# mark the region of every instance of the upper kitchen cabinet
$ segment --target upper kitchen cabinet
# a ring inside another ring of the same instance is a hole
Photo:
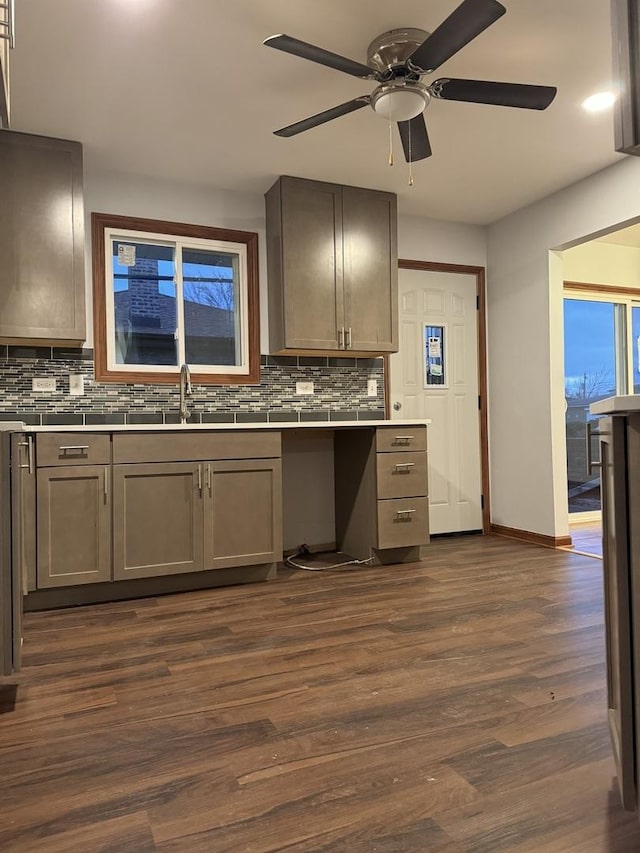
[[[0,5],[0,128],[8,128],[10,121],[10,100],[9,77],[9,53],[14,45],[15,23],[14,0],[4,0]]]
[[[390,193],[282,176],[266,194],[270,349],[271,353],[323,352],[335,355],[376,355],[397,351],[397,197]]]
[[[0,337],[6,341],[34,341],[75,344],[85,340],[84,225],[82,185],[82,147],[76,142],[1,130],[0,135]]]

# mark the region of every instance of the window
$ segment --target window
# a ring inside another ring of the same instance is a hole
[[[257,383],[259,379],[259,313],[257,233],[93,213],[92,218],[94,292],[94,325],[96,378],[101,381],[176,383],[182,363],[189,364],[194,381],[211,384]]]
[[[589,436],[589,429],[599,419],[588,411],[593,402],[610,396],[640,393],[640,305],[635,290],[577,283],[565,283],[564,304],[564,350],[568,487],[568,505],[573,521],[580,517],[586,520],[601,508],[599,472],[593,463],[598,463],[598,440]]]

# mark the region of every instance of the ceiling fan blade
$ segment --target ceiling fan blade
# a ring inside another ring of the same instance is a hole
[[[419,115],[407,121],[398,122],[398,127],[405,155],[406,162],[414,162],[431,156],[432,152],[425,122],[424,116],[421,112]]]
[[[376,72],[371,68],[365,65],[284,34],[268,37],[263,43],[268,46],[332,68],[354,76],[366,79],[376,79]]]
[[[555,97],[557,91],[556,87],[497,82],[460,79],[451,79],[443,78],[433,82],[429,88],[433,96],[441,99],[528,109],[543,110],[549,106]]]
[[[290,137],[307,130],[359,109],[369,104],[370,96],[366,95],[349,101],[307,118],[288,126],[275,131],[274,134],[281,137]]]
[[[433,71],[506,13],[506,8],[496,0],[464,0],[450,16],[444,20],[414,52],[409,59],[410,63],[425,71]]]

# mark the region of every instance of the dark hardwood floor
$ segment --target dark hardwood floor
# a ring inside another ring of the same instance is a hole
[[[502,853],[632,853],[640,850],[638,818],[620,810],[606,722],[601,560],[490,536],[437,541],[422,564],[313,573],[287,571],[271,583],[27,615],[23,672],[0,686],[0,850],[70,853],[168,851],[298,851]]]
[[[602,524],[600,520],[595,522],[575,523],[570,523],[570,533],[572,540],[572,549],[579,552],[602,558],[603,547],[602,538]]]

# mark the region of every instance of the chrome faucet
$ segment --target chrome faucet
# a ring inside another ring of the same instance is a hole
[[[188,409],[186,397],[192,394],[192,387],[191,383],[190,370],[187,364],[185,363],[181,365],[180,372],[180,407],[179,411],[181,423],[186,423],[190,416]]]

